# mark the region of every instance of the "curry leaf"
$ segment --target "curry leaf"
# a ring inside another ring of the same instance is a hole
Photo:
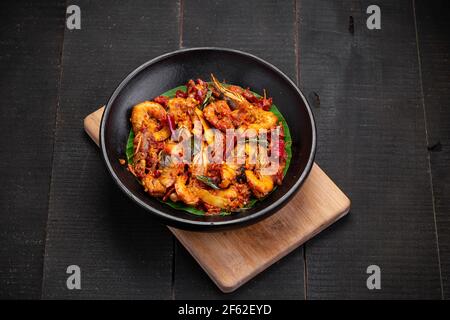
[[[126,155],[128,164],[133,164],[134,152],[134,147],[133,143],[134,139],[134,133],[133,129],[131,129],[128,138],[126,148]]]
[[[203,110],[207,105],[211,97],[212,93],[212,92],[209,88],[207,92],[207,93],[201,105],[201,108],[199,109]]]
[[[218,190],[220,189],[214,182],[211,178],[206,176],[200,175],[196,175],[196,179],[211,187],[216,190]]]

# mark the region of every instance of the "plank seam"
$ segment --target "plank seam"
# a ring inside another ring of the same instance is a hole
[[[57,85],[56,103],[56,107],[54,119],[53,134],[52,154],[51,161],[51,166],[50,179],[48,191],[47,204],[47,219],[45,228],[44,233],[44,248],[42,264],[41,296],[41,301],[44,297],[45,270],[45,264],[47,253],[47,246],[48,228],[50,208],[50,203],[51,193],[53,186],[54,161],[55,155],[56,136],[57,130],[58,113],[60,108],[61,97],[60,93],[61,93],[62,78],[63,70],[63,58],[65,37],[66,29],[65,25],[66,21],[66,9],[68,4],[67,0],[64,3],[64,16],[62,20],[63,22],[63,28],[61,44],[59,50],[60,50],[59,65],[60,70],[59,73],[59,77]]]
[[[183,48],[183,29],[184,11],[184,0],[179,0],[179,48]]]
[[[299,32],[300,18],[299,14],[300,8],[300,0],[294,0],[294,33],[293,31],[294,37],[294,43],[295,65],[295,69],[296,83],[298,87],[300,84],[300,75],[299,66],[300,62],[299,51]],[[307,271],[306,249],[307,245],[306,242],[302,245],[303,257],[303,264],[304,274],[303,278],[304,288],[304,300],[308,300],[307,289],[308,276]]]
[[[299,67],[299,6],[300,8],[299,0],[294,0],[294,43],[295,63],[295,68],[296,82],[298,86],[300,84]]]
[[[413,13],[414,23],[416,42],[418,64],[419,74],[420,98],[422,106],[424,119],[425,137],[427,146],[429,146],[429,139],[427,123],[427,116],[425,104],[422,75],[422,70],[420,54],[420,50],[418,33],[416,13],[415,6],[415,0],[412,0]],[[443,281],[442,276],[441,264],[439,244],[439,238],[438,234],[437,225],[436,211],[434,190],[432,173],[431,168],[431,162],[430,151],[427,151],[427,159],[430,182],[431,195],[432,199],[432,204],[434,223],[436,242],[439,272],[441,292],[441,299],[444,299]]]

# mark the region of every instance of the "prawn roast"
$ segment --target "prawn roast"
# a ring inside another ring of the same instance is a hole
[[[193,213],[210,215],[228,214],[249,208],[272,192],[282,182],[290,160],[290,136],[287,124],[266,93],[261,96],[239,86],[222,84],[211,74],[211,81],[207,82],[200,79],[188,81],[186,85],[174,89],[149,101],[140,102],[132,108],[130,120],[131,130],[127,146],[127,161],[120,160],[137,179],[149,195],[155,197],[173,207]]]

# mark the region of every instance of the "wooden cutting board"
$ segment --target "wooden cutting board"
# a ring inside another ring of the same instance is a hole
[[[297,194],[279,211],[268,218],[253,225],[234,230],[215,232],[201,232],[187,231],[169,227],[172,232],[185,247],[210,277],[223,292],[232,292],[259,273],[298,247],[306,241],[348,213],[350,206],[350,201],[346,196],[320,168],[317,164],[314,164],[309,176]],[[84,127],[89,136],[99,145],[99,129],[104,107],[85,117]]]

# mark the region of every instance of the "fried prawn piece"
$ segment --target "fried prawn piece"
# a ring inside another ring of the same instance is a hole
[[[237,195],[234,193],[225,195],[227,196],[221,195],[217,195],[215,192],[200,188],[195,188],[195,192],[203,202],[211,206],[217,207],[225,210],[229,209],[231,203],[229,197],[230,195],[235,196]]]
[[[195,188],[192,188],[192,186],[187,186],[186,184],[188,177],[187,175],[181,175],[177,177],[175,184],[175,189],[177,196],[178,200],[180,200],[189,205],[193,205],[193,206],[197,205],[199,201],[199,197],[197,195],[195,191]]]
[[[145,127],[139,132],[137,132],[133,141],[134,150],[133,157],[133,171],[137,177],[142,178],[146,175],[146,170],[155,170],[158,163],[158,153],[164,146],[163,142],[155,142],[152,137],[152,135]]]
[[[186,98],[177,97],[169,100],[168,103],[168,109],[169,113],[173,118],[174,122],[178,128],[183,127],[187,128],[189,130],[193,130],[193,117],[195,117],[195,107],[199,104],[195,99],[190,97]]]
[[[234,127],[231,116],[231,110],[226,101],[224,100],[219,100],[209,104],[209,105],[204,108],[203,114],[207,121],[216,128],[222,131],[226,131],[226,129],[233,129]]]
[[[250,192],[248,191],[248,187],[242,184],[238,184],[234,185],[230,185],[230,187],[226,189],[218,190],[207,190],[199,187],[195,189],[196,194],[198,195],[201,201],[208,205],[209,209],[214,211],[212,207],[216,207],[222,209],[226,211],[235,211],[240,208],[247,203],[249,198]]]
[[[232,122],[234,126],[243,126],[244,128],[248,128],[256,130],[265,129],[267,130],[276,127],[279,121],[276,115],[270,111],[266,111],[252,104],[244,97],[243,92],[238,89],[240,87],[234,86],[226,87],[219,82],[213,75],[211,75],[214,86],[230,103],[231,105],[235,107],[231,114]],[[209,122],[208,116],[207,118]]]
[[[222,164],[220,169],[221,181],[219,185],[220,188],[226,188],[235,181],[236,177],[236,174],[238,167],[236,164],[229,164],[223,163],[225,164]]]
[[[244,107],[234,110],[231,115],[232,116],[233,122],[236,126],[244,128],[253,129],[257,131],[263,129],[267,130],[272,129],[276,127],[279,121],[276,115],[269,111],[265,111],[253,105],[249,104]]]
[[[254,122],[248,125],[248,128],[253,129],[257,131],[261,129],[265,129],[268,130],[276,127],[279,121],[276,115],[273,113],[269,111],[265,111],[259,108],[253,106],[253,110],[247,110],[252,113],[255,118]]]
[[[231,85],[227,87],[230,91],[238,93],[242,95],[247,101],[261,109],[267,111],[269,111],[271,107],[273,102],[273,98],[267,98],[265,90],[264,91],[264,96],[260,97],[258,97],[247,88],[245,89],[239,86],[235,85]]]
[[[245,173],[247,182],[250,188],[250,189],[257,198],[261,198],[265,196],[272,191],[274,187],[274,183],[273,178],[272,176],[264,176],[259,174],[255,174],[255,172],[251,170],[246,170]]]
[[[180,170],[179,165],[171,165],[173,166],[168,166],[152,172],[147,174],[142,180],[146,192],[153,196],[157,197],[161,197],[165,195],[167,189],[174,185],[176,181],[176,178]]]
[[[133,130],[136,133],[142,131],[145,127],[151,134],[151,138],[155,141],[163,141],[170,137],[171,132],[166,122],[166,117],[167,117],[165,109],[158,103],[150,101],[145,101],[134,106],[132,110],[131,119]]]

